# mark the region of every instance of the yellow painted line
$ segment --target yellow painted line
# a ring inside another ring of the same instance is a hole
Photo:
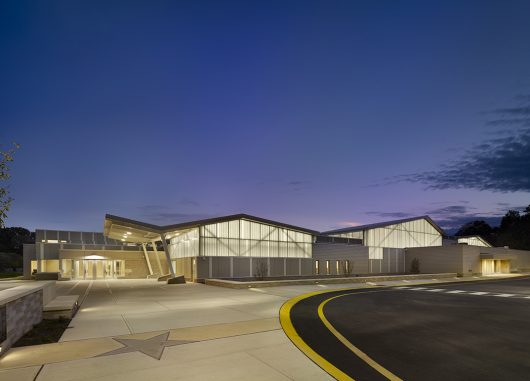
[[[359,293],[349,293],[332,297],[322,302],[318,307],[318,315],[321,320],[330,332],[338,339],[351,351],[358,357],[370,366],[389,380],[394,381],[404,381],[382,366],[374,360],[361,350],[354,345],[343,336],[329,321],[326,317],[323,310],[326,304],[331,301],[338,298],[349,295],[354,295]]]
[[[317,353],[307,344],[303,340],[299,335],[291,322],[290,311],[295,304],[302,300],[316,295],[341,290],[327,290],[325,291],[317,291],[295,297],[285,302],[280,309],[280,316],[279,316],[281,325],[285,333],[293,343],[297,347],[308,357],[330,375],[340,381],[355,381],[355,380],[343,372]]]
[[[352,288],[317,291],[297,296],[285,302],[280,309],[280,322],[284,331],[289,338],[303,353],[324,370],[339,381],[349,381],[354,379],[347,375],[313,350],[299,335],[293,325],[290,316],[290,312],[294,305],[303,300],[316,295],[342,291],[352,290]],[[336,298],[347,295],[356,294],[362,294],[372,292],[392,291],[396,287],[389,287],[382,290],[363,291],[344,294],[332,297],[322,302],[319,306],[317,311],[320,319],[330,332],[358,357],[388,379],[392,381],[404,381],[383,367],[372,359],[366,354],[352,344],[332,326],[323,313],[323,308],[326,303]]]

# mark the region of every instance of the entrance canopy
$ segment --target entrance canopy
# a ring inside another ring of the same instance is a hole
[[[161,241],[161,234],[160,227],[153,225],[116,216],[106,215],[104,225],[104,236],[124,242],[141,244],[150,243],[154,241]]]

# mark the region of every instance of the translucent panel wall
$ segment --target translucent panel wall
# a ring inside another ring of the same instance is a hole
[[[176,236],[170,239],[170,243],[168,247],[171,258],[175,258],[194,257],[199,255],[199,229],[194,229]]]
[[[458,243],[462,243],[474,246],[489,247],[491,247],[491,245],[490,245],[479,237],[465,237],[461,238],[458,238]]]
[[[337,237],[348,238],[361,239],[362,241],[363,237],[363,231],[356,231],[354,232],[347,232],[343,233],[333,234],[330,236]]]
[[[383,259],[383,248],[381,247],[369,247],[369,251],[368,253],[369,255],[369,259]]]
[[[288,229],[266,224],[245,220],[235,220],[231,221],[207,225],[200,227],[201,256],[231,256],[254,257],[277,257],[310,258],[312,254],[312,235]]]
[[[420,219],[393,225],[389,225],[384,227],[366,230],[365,235],[364,245],[369,246],[391,248],[410,248],[417,247],[442,246],[442,236],[426,219]]]

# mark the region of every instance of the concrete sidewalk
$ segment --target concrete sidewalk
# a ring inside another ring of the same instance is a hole
[[[144,380],[150,378],[177,380],[308,380],[330,380],[330,376],[303,355],[289,340],[282,331],[278,321],[278,310],[287,299],[300,294],[317,290],[348,288],[367,288],[392,285],[406,285],[447,282],[447,279],[430,278],[422,280],[369,283],[360,284],[306,285],[235,290],[198,284],[168,285],[151,280],[131,280],[58,282],[58,295],[81,294],[83,302],[80,310],[58,343],[13,349],[0,359],[0,380],[34,381],[99,380]],[[466,281],[473,281],[481,278],[470,278]],[[463,281],[459,278],[452,281]]]

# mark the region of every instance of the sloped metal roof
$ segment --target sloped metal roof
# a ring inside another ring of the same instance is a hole
[[[317,231],[276,221],[266,219],[246,214],[237,214],[224,216],[213,218],[197,220],[169,225],[161,226],[122,217],[108,214],[105,215],[105,233],[107,233],[111,223],[117,223],[135,228],[149,231],[155,233],[164,233],[179,230],[193,228],[214,223],[224,222],[234,220],[243,219],[251,221],[259,222],[289,229],[303,232],[314,235],[320,234]]]
[[[382,222],[351,227],[344,228],[323,232],[321,233],[325,235],[343,233],[354,232],[373,229],[412,221],[424,219],[430,223],[440,234],[445,235],[443,229],[436,224],[427,214],[423,216],[413,217],[409,218]]]

